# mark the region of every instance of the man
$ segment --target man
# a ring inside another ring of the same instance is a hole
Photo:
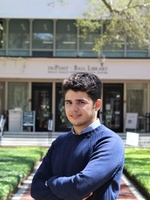
[[[92,200],[113,200],[117,199],[120,188],[120,184],[124,161],[124,147],[121,138],[115,133],[101,124],[99,119],[97,119],[97,114],[100,109],[102,104],[101,97],[102,84],[100,80],[96,75],[82,72],[72,74],[69,78],[64,80],[62,86],[65,96],[65,108],[66,116],[73,126],[70,132],[61,135],[55,140],[49,149],[41,165],[34,176],[31,187],[31,196],[37,200],[83,200],[87,199]]]

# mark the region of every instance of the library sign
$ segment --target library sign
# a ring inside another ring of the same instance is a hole
[[[85,65],[75,65],[71,66],[65,65],[61,65],[55,64],[57,65],[52,65],[48,66],[48,73],[68,73],[83,72],[83,71],[91,73],[102,74],[107,74],[108,72],[108,67],[103,66]]]

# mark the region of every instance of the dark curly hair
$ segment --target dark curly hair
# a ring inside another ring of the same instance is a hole
[[[82,91],[87,93],[89,97],[94,101],[92,102],[96,102],[96,100],[101,98],[102,84],[101,80],[96,76],[96,75],[85,72],[78,72],[73,74],[68,78],[66,80],[65,78],[62,84],[62,88],[65,94],[68,90],[78,91]]]

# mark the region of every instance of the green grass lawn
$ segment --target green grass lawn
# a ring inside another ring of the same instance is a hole
[[[124,170],[125,174],[129,177],[138,188],[147,198],[148,199],[150,199],[150,148],[126,148],[125,151],[125,163]]]
[[[40,160],[45,154],[47,150],[46,148],[34,147],[0,147],[0,200],[6,200],[11,193],[16,189],[19,183],[20,183],[30,174],[38,160]]]

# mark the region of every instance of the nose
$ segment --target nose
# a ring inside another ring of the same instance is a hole
[[[77,104],[73,103],[72,102],[71,109],[73,111],[77,111],[78,109],[78,108]]]

